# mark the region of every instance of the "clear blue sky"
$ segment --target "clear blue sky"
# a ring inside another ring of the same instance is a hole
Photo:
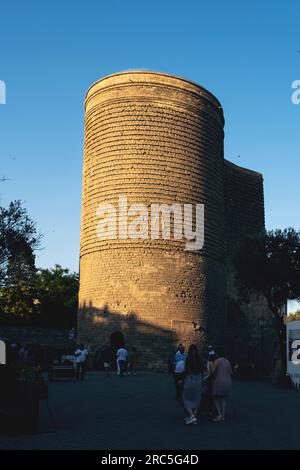
[[[12,1],[0,2],[0,79],[7,83],[7,105],[0,105],[0,174],[10,179],[0,185],[0,204],[5,205],[12,199],[21,199],[44,236],[37,260],[38,266],[52,266],[59,263],[74,270],[78,270],[83,134],[83,104],[85,93],[91,83],[107,74],[128,69],[146,69],[177,74],[197,82],[212,91],[222,103],[225,113],[225,157],[238,164],[262,172],[265,179],[265,204],[267,228],[299,227],[300,123],[300,107],[291,103],[291,83],[300,78],[300,4],[296,1],[283,2],[265,1],[153,1],[56,1]]]

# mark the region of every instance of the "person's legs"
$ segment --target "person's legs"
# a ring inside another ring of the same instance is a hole
[[[82,382],[84,380],[85,370],[85,363],[81,363],[81,378]]]
[[[184,381],[184,373],[180,373],[178,378],[179,392],[179,401],[182,402],[183,389]]]
[[[193,409],[188,407],[185,407],[186,411],[188,414],[188,416],[184,420],[186,424],[196,424],[197,422],[197,418],[195,414]]]
[[[182,388],[183,374],[181,373],[175,373],[173,374],[175,386],[176,392],[176,400],[180,400],[182,395]]]
[[[194,410],[191,408],[185,408],[189,416],[190,417],[196,416],[194,414]]]
[[[80,372],[80,363],[76,363],[76,380],[79,380]]]
[[[119,360],[119,364],[120,374],[119,372],[120,377],[123,376],[124,372],[125,364],[126,361],[122,360]]]
[[[227,402],[227,398],[226,397],[222,397],[221,402],[221,413],[224,419],[225,419],[226,415]]]
[[[218,416],[222,416],[221,403],[221,401],[219,397],[215,396],[214,399],[215,405],[218,415]]]
[[[201,391],[198,403],[198,406],[193,409],[194,415],[197,419],[200,414],[201,409],[202,395],[202,388],[201,386]]]
[[[222,397],[216,396],[214,397],[215,405],[215,406],[217,410],[217,416],[212,420],[215,422],[219,422],[224,421],[224,418],[222,414]]]
[[[215,410],[214,399],[212,395],[209,395],[208,400],[208,407],[209,415],[213,416],[215,414]]]
[[[178,391],[179,386],[178,381],[178,374],[174,373],[173,376],[175,388],[176,394],[176,400],[178,400],[179,394],[179,389]]]
[[[120,376],[120,371],[121,373],[120,368],[120,362],[121,361],[117,360],[117,375]]]

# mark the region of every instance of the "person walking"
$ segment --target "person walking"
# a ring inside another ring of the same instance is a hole
[[[86,369],[86,364],[88,355],[88,351],[87,350],[84,346],[85,345],[81,344],[74,354],[76,359],[76,379],[79,380],[79,377],[83,382],[84,378]]]
[[[184,407],[188,415],[185,419],[185,424],[189,425],[192,424],[197,424],[198,409],[199,409],[201,401],[202,389],[202,385],[204,366],[199,353],[198,349],[196,345],[192,344],[189,348],[187,357],[185,363],[185,368],[183,385],[182,392],[182,399]]]
[[[128,372],[129,376],[131,374],[136,375],[136,370],[139,358],[137,351],[138,350],[134,347],[132,347],[130,353],[129,351],[128,360]]]
[[[201,414],[202,418],[207,419],[211,419],[215,414],[215,409],[214,400],[212,394],[212,389],[213,371],[212,373],[213,364],[217,357],[213,348],[210,344],[208,347],[208,355],[206,365],[206,372],[203,376],[202,396],[201,403]]]
[[[185,365],[185,361],[187,356],[187,353],[185,353],[185,349],[183,345],[181,344],[180,343],[174,357],[174,370],[173,377],[175,385],[176,396],[176,400],[180,401],[182,397],[182,387],[184,376]]]
[[[127,363],[128,357],[128,352],[126,348],[124,347],[122,347],[117,350],[117,373],[119,377],[122,377],[123,376],[126,369],[125,368]]]
[[[209,374],[212,374],[212,369],[213,363],[217,357],[215,352],[212,346],[210,344],[208,347],[208,353],[207,366],[207,370]]]
[[[102,351],[101,356],[103,362],[104,368],[104,369],[106,373],[106,377],[109,377],[109,373],[111,368],[112,358],[112,351],[110,346],[108,346]]]
[[[212,367],[212,372],[213,376],[212,383],[212,394],[214,398],[215,405],[217,412],[217,416],[213,420],[213,422],[223,422],[226,416],[227,398],[231,394],[232,388],[232,377],[233,371],[230,363],[224,356],[224,352],[223,348],[218,348],[216,352],[217,352],[217,359],[213,362]]]

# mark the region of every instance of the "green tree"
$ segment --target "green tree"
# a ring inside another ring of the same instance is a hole
[[[8,208],[0,207],[0,311],[5,317],[12,316],[23,318],[31,316],[37,312],[37,306],[33,284],[33,280],[36,271],[34,250],[39,246],[41,236],[37,234],[35,223],[28,216],[25,208],[23,208],[20,201],[15,201],[10,203]]]
[[[39,269],[36,274],[34,280],[34,287],[39,304],[39,313],[42,319],[46,322],[57,325],[64,326],[74,325],[76,321],[78,301],[79,277],[77,273],[70,272],[69,269],[63,268],[59,265],[55,265],[55,267],[50,269]]]
[[[300,300],[300,232],[292,228],[287,228],[283,230],[270,231],[256,237],[245,239],[240,246],[237,259],[242,291],[245,293],[255,290],[262,292],[266,297],[270,310],[272,311],[280,345],[281,355],[284,363],[285,355],[285,349],[286,333],[284,320],[280,313],[280,308],[289,300]]]
[[[39,247],[41,238],[37,232],[35,223],[28,216],[25,208],[23,208],[20,201],[14,201],[6,208],[0,207],[0,310],[2,317],[11,319],[16,318],[29,319],[38,323],[46,323],[58,326],[65,326],[74,325],[76,320],[78,299],[78,288],[79,284],[78,275],[57,265],[52,269],[36,269],[34,251]]]
[[[8,208],[0,207],[0,285],[15,285],[21,280],[27,279],[35,272],[35,263],[34,250],[38,248],[41,240],[41,235],[37,234],[36,225],[28,216],[25,208],[23,208],[20,201],[15,201],[10,203]]]
[[[34,316],[39,314],[39,302],[37,298],[33,286],[23,281],[16,286],[2,286],[0,289],[0,309],[2,314],[2,318],[7,320],[26,319],[32,318]]]

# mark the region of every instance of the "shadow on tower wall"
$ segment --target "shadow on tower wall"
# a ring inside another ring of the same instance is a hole
[[[121,343],[124,336],[124,342],[127,348],[136,347],[139,354],[140,367],[158,371],[166,371],[169,357],[173,353],[176,346],[177,336],[176,332],[150,323],[145,322],[140,320],[135,312],[131,312],[126,314],[110,310],[106,304],[103,309],[95,308],[90,301],[87,305],[85,302],[79,307],[78,324],[78,340],[87,346],[94,358],[98,351],[111,343],[112,348],[115,349],[119,346],[117,337]]]

